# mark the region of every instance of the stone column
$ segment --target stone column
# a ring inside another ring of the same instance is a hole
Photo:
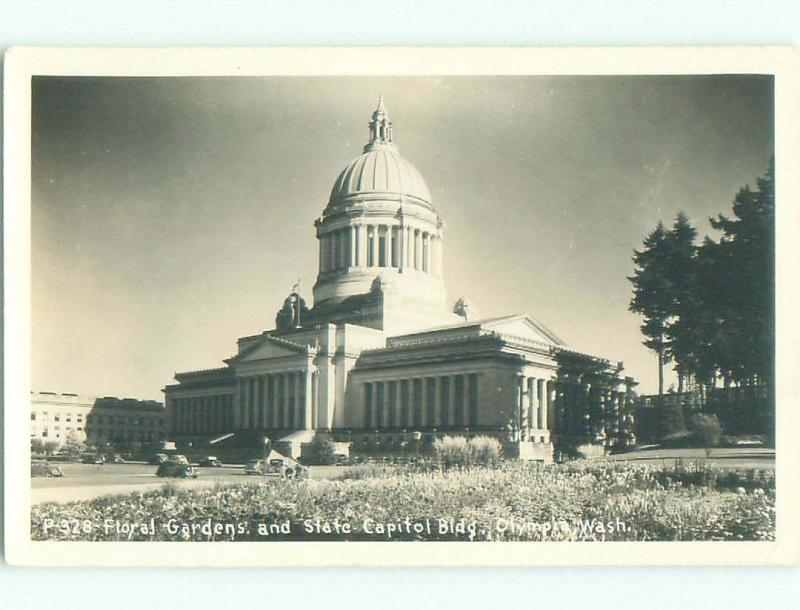
[[[397,255],[398,269],[402,272],[405,267],[405,249],[406,241],[405,236],[406,230],[405,226],[401,225],[397,227],[397,238],[398,242],[397,249]]]
[[[325,264],[324,257],[324,239],[321,235],[318,241],[319,243],[319,272],[325,272],[324,262]]]
[[[349,253],[348,266],[352,267],[356,265],[357,254],[356,249],[356,237],[355,226],[350,225],[348,229]]]
[[[390,225],[386,225],[386,268],[392,268],[392,254],[394,245],[393,242],[393,227]]]
[[[537,428],[544,430],[548,429],[548,420],[547,415],[548,408],[544,386],[546,382],[542,379],[537,379],[535,382],[534,392],[535,392],[538,405],[538,409]]]
[[[304,400],[301,400],[302,392],[305,388],[304,371],[295,371],[294,381],[295,383],[295,429],[304,429],[304,424],[303,420],[305,409]]]
[[[441,407],[440,403],[441,391],[440,384],[442,379],[438,377],[434,377],[434,381],[432,385],[433,393],[433,398],[431,402],[433,406],[433,412],[428,414],[428,419],[426,423],[428,427],[439,427],[441,424]]]
[[[264,431],[269,428],[268,396],[269,386],[269,375],[263,374],[261,380],[262,387],[261,398],[261,405],[262,412],[261,423],[261,427]]]
[[[251,406],[250,377],[245,377],[244,380],[244,416],[243,429],[250,429],[250,412]]]
[[[521,374],[517,374],[516,400],[517,418],[517,427],[520,441],[522,438],[523,430],[527,430],[528,424],[527,410],[524,403],[525,381],[525,377]]]
[[[530,376],[527,380],[528,404],[528,416],[529,428],[538,429],[538,403],[536,393],[536,379]]]
[[[355,235],[355,254],[356,258],[355,265],[360,267],[365,265],[364,252],[363,242],[364,242],[363,228],[361,224],[356,224],[358,225],[354,225]]]
[[[455,425],[456,421],[455,412],[455,375],[450,375],[448,385],[449,385],[448,404],[448,409],[449,417],[450,421],[448,422],[451,427]]]
[[[428,387],[427,378],[423,377],[421,380],[421,394],[420,417],[418,423],[415,418],[415,413],[413,409],[409,409],[408,418],[409,422],[409,426],[416,426],[417,424],[421,427],[425,426],[428,418],[428,406],[427,385]]]
[[[303,419],[304,429],[309,430],[314,429],[315,426],[313,420],[313,405],[314,393],[313,389],[314,373],[314,369],[313,365],[309,364],[309,368],[303,373],[304,395],[304,401],[302,406],[303,412]]]
[[[373,238],[372,243],[372,261],[374,268],[379,266],[379,234],[379,225],[371,225],[371,230]]]
[[[546,383],[546,392],[548,407],[548,418],[551,422],[551,426],[554,430],[558,428],[558,423],[556,411],[556,404],[555,400],[556,394],[556,384],[553,380]]]
[[[402,404],[402,395],[401,388],[402,380],[397,380],[394,384],[394,395],[393,399],[395,407],[394,421],[398,423],[398,427],[403,427],[409,424],[407,421],[403,421]],[[407,418],[408,420],[408,413]]]

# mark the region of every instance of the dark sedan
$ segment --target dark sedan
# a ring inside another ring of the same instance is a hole
[[[156,472],[157,477],[197,478],[198,474],[196,470],[191,465],[171,460],[161,463]]]

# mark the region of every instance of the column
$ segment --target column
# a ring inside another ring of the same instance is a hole
[[[302,400],[305,389],[303,371],[297,371],[295,374],[295,390],[294,394],[295,398],[295,429],[303,429],[304,424],[303,420],[304,412],[304,401]]]
[[[393,268],[393,249],[394,245],[393,232],[393,227],[390,225],[386,225],[386,268]]]
[[[527,429],[528,425],[527,414],[524,403],[524,387],[525,379],[523,375],[517,373],[516,395],[517,423],[517,431],[521,438],[522,430]]]
[[[268,398],[269,382],[269,376],[266,374],[262,374],[260,381],[261,388],[260,399],[260,414],[261,416],[259,426],[263,431],[269,428]]]
[[[419,422],[419,426],[424,426],[427,418],[428,402],[428,387],[427,378],[423,377],[421,380],[421,400]],[[409,424],[413,425],[417,423],[415,413],[409,413]]]
[[[430,252],[429,243],[429,235],[427,232],[423,232],[421,237],[422,247],[422,256],[421,269],[425,272],[430,272],[429,256]]]
[[[450,427],[454,427],[457,421],[455,411],[455,376],[453,375],[448,376],[448,394],[447,398],[448,408],[447,407],[448,415],[448,424]],[[418,247],[419,239],[419,234],[418,231],[414,242]]]
[[[359,223],[358,225],[354,225],[354,236],[355,266],[364,266],[364,260],[362,250],[363,250],[362,246],[363,238],[362,231],[362,227]]]
[[[538,402],[536,394],[536,378],[530,377],[527,381],[528,403],[528,416],[529,428],[538,429],[539,426],[538,421]]]
[[[406,242],[405,235],[406,228],[403,226],[398,226],[397,229],[397,265],[399,270],[402,271],[405,267],[405,255],[404,251]]]
[[[410,419],[407,413],[405,422],[402,416],[403,414],[401,400],[401,381],[399,380],[393,382],[393,396],[392,403],[394,406],[394,420],[396,423],[397,427],[404,427],[410,425],[408,420]]]
[[[347,267],[355,266],[356,255],[355,246],[355,227],[351,225],[345,229],[347,238],[346,237],[347,245]]]
[[[249,377],[245,377],[243,380],[244,390],[243,406],[244,406],[242,417],[242,429],[249,429],[250,416],[249,415],[250,388]]]
[[[555,402],[556,392],[556,383],[553,381],[547,381],[545,388],[548,414],[547,415],[548,419],[551,423],[551,427],[554,429],[558,429],[558,423],[556,415],[556,406]]]
[[[543,379],[536,380],[537,385],[536,389],[537,399],[539,407],[538,412],[538,428],[544,430],[548,430],[548,410],[547,399],[545,389],[545,385],[546,381]]]
[[[324,247],[324,238],[320,236],[318,240],[319,244],[319,272],[325,272]]]
[[[378,225],[372,225],[370,226],[372,237],[372,248],[371,250],[372,266],[376,267],[379,266],[378,250],[379,238],[379,234]]]
[[[313,365],[309,365],[309,368],[304,372],[303,377],[304,390],[302,407],[303,411],[302,421],[304,429],[309,430],[314,428],[313,415],[313,405],[314,393],[313,389],[314,371]]]

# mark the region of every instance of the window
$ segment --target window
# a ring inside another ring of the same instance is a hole
[[[81,428],[80,426],[75,429],[78,431],[82,431],[82,426]]]
[[[31,413],[31,421],[36,421],[36,413]]]
[[[55,414],[54,419],[54,421],[60,421],[60,414]]]
[[[47,429],[44,429],[42,432],[42,437],[48,437],[48,433],[49,434]]]

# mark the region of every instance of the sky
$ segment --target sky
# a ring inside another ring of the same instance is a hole
[[[449,302],[466,295],[482,317],[527,312],[552,329],[572,348],[623,363],[645,394],[657,390],[656,356],[642,345],[639,317],[629,312],[633,252],[660,219],[669,225],[680,210],[686,212],[700,235],[717,237],[707,218],[729,211],[735,192],[764,173],[773,152],[773,82],[769,76],[737,76],[120,78],[36,77],[33,84],[32,161],[32,390],[158,399],[177,371],[217,367],[236,350],[236,338],[274,328],[274,317],[297,278],[309,303],[319,261],[313,223],[325,207],[334,179],[367,143],[367,123],[382,92],[400,153],[422,172],[445,226],[444,267]]]

